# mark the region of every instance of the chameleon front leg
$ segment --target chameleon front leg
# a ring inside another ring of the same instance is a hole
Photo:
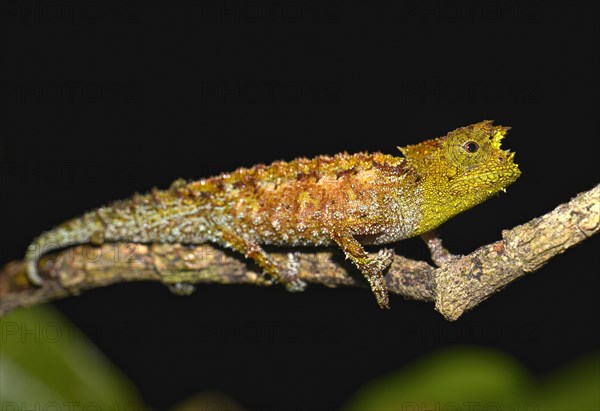
[[[367,253],[359,242],[355,239],[353,235],[346,233],[333,233],[332,238],[345,253],[347,257],[354,263],[367,279],[379,305],[382,308],[389,308],[389,301],[387,288],[382,273],[392,262],[394,253],[392,249],[381,249],[376,257],[372,257]]]
[[[435,230],[431,230],[421,235],[422,240],[424,241],[429,249],[431,256],[432,260],[436,266],[440,267],[445,264],[460,257],[459,255],[455,255],[451,253],[442,245],[442,241],[438,234]]]
[[[283,284],[287,290],[292,292],[303,291],[307,284],[297,276],[298,266],[297,261],[293,258],[288,257],[288,265],[284,268],[279,267],[258,243],[243,237],[228,229],[219,228],[221,235],[218,243],[222,245],[233,249],[243,254],[255,262],[263,269],[265,273],[273,277]]]

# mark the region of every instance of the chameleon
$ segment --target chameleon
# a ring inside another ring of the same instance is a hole
[[[28,278],[33,284],[42,285],[43,280],[38,273],[38,261],[44,253],[74,245],[124,241],[138,243],[177,243],[194,245],[208,242],[237,251],[256,263],[266,275],[281,283],[290,291],[301,291],[306,285],[297,275],[297,264],[277,264],[262,246],[338,246],[366,278],[381,308],[390,308],[384,273],[394,257],[393,249],[383,248],[375,254],[366,253],[363,245],[382,245],[429,233],[445,221],[503,191],[519,177],[521,172],[514,160],[514,152],[501,149],[501,141],[511,127],[495,126],[492,120],[484,121],[456,129],[443,136],[399,148],[401,156],[365,152],[296,159],[288,162],[276,161],[268,165],[261,164],[212,177],[189,181],[178,179],[165,191],[155,188],[144,194],[137,193],[128,199],[116,201],[69,220],[37,237],[27,249],[25,259]]]

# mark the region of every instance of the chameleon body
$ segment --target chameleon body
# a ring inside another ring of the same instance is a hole
[[[179,179],[166,190],[158,189],[101,207],[62,224],[34,240],[26,254],[28,276],[33,283],[41,285],[42,281],[37,272],[37,264],[41,255],[53,250],[84,243],[100,244],[104,242],[175,243],[197,244],[210,242],[236,250],[255,262],[269,275],[273,276],[291,290],[301,290],[305,284],[296,277],[293,266],[278,267],[261,246],[266,245],[304,246],[337,245],[367,278],[380,306],[388,308],[388,296],[382,273],[393,260],[392,250],[383,249],[375,256],[366,253],[362,245],[390,243],[423,234],[435,228],[453,216],[486,200],[516,180],[521,173],[513,160],[514,154],[499,147],[509,127],[494,126],[490,120],[479,123],[457,129],[444,136],[400,149],[404,157],[375,153],[341,154],[310,159],[301,158],[288,162],[278,161],[268,165],[258,165],[209,178],[188,182]]]

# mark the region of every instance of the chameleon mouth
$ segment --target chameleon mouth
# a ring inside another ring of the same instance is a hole
[[[499,162],[493,168],[487,168],[482,170],[457,179],[453,183],[454,189],[459,189],[464,190],[464,187],[471,187],[476,186],[480,188],[482,192],[486,192],[490,195],[495,192],[502,191],[506,192],[506,187],[514,182],[520,177],[521,173],[518,164],[514,163],[515,152],[508,150],[499,150],[503,154],[498,157]]]
[[[512,173],[516,173],[518,177],[521,173],[517,165],[514,161],[515,152],[511,152],[511,149],[502,150],[501,147],[502,141],[506,136],[511,127],[499,126],[495,126],[492,131],[491,142],[491,147],[496,150],[498,150],[502,153],[507,165],[510,165],[511,170],[506,172],[509,174]]]
[[[478,174],[473,177],[481,182],[491,184],[495,184],[499,182],[503,182],[507,184],[507,185],[515,181],[519,177],[521,173],[516,164],[514,166],[506,169],[487,172]]]

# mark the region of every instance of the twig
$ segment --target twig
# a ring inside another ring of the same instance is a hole
[[[600,184],[541,217],[502,233],[502,240],[482,247],[463,257],[446,259],[439,269],[426,263],[397,256],[385,277],[389,291],[413,299],[435,302],[435,308],[449,320],[453,321],[513,281],[526,274],[537,270],[553,257],[598,232],[600,228]],[[78,294],[85,290],[120,282],[149,280],[162,282],[178,293],[187,294],[193,289],[189,284],[206,283],[271,285],[271,281],[261,276],[255,267],[248,265],[238,257],[209,244],[192,247],[180,245],[116,243],[100,246],[84,245],[70,248],[43,258],[40,263],[40,273],[45,279],[43,286],[37,287],[30,284],[25,274],[23,262],[15,261],[4,266],[0,272],[0,317],[19,307],[24,307]],[[299,275],[304,281],[331,286],[367,286],[362,276],[335,251],[305,249],[297,253],[300,265]],[[282,263],[287,253],[273,253],[274,257]]]

